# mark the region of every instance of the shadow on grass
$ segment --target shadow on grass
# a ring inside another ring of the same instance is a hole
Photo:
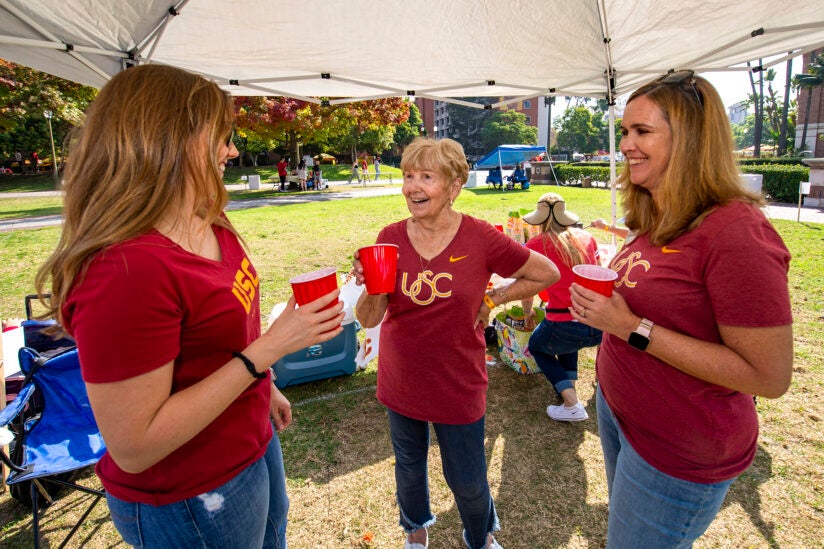
[[[63,205],[55,205],[57,206],[40,207],[18,210],[6,214],[0,215],[0,219],[22,219],[45,216],[60,215],[63,211]]]
[[[58,546],[89,506],[95,496],[77,491],[65,489],[60,491],[53,504],[45,508],[40,508],[38,525],[40,530],[40,547]],[[7,549],[27,549],[34,546],[33,527],[31,509],[6,494],[0,501],[0,524],[4,524],[0,538],[0,547]],[[84,547],[92,543],[94,547],[104,547],[123,546],[111,523],[105,500],[101,498],[91,514],[69,541],[69,547]],[[95,475],[92,466],[77,474],[74,480],[91,487],[100,488],[100,482]]]
[[[501,523],[501,532],[495,536],[505,547],[530,547],[537,542],[542,547],[564,547],[579,546],[602,547],[606,544],[607,503],[591,504],[589,500],[600,498],[587,493],[587,467],[583,457],[595,449],[600,452],[597,442],[597,423],[593,399],[588,407],[589,419],[583,422],[569,423],[554,422],[546,416],[545,407],[553,401],[555,392],[543,375],[520,375],[500,363],[491,368],[486,421],[486,455],[489,462],[489,480],[494,492],[497,484],[495,503]],[[463,529],[455,504],[448,511],[439,515],[436,529],[431,538],[453,537]],[[595,390],[578,384],[582,399]]]
[[[770,480],[772,473],[772,456],[759,443],[754,461],[746,471],[732,484],[723,504],[722,509],[734,504],[738,504],[743,508],[758,531],[771,548],[777,549],[779,545],[775,539],[775,524],[763,518],[761,508],[762,504],[759,489],[760,485]]]
[[[607,513],[605,494],[589,494],[587,486],[600,483],[588,481],[587,474],[603,474],[595,416],[591,367],[589,379],[581,383],[582,398],[590,399],[590,420],[571,424],[553,422],[546,417],[545,409],[554,391],[542,375],[519,375],[501,363],[489,369],[490,380],[486,421],[487,458],[490,463],[489,477],[502,527],[499,539],[504,546],[526,547],[539,540],[542,547],[587,546],[597,547],[605,545]],[[285,389],[284,393],[293,403],[294,426],[281,434],[289,480],[304,485],[332,483],[357,471],[379,465],[394,460],[385,410],[374,397],[375,371],[367,371],[348,378],[338,378]],[[433,492],[433,510],[437,515],[437,523],[430,531],[431,546],[460,549],[461,520],[450,493],[444,491],[437,440],[433,432],[429,463],[429,477]],[[387,508],[382,512],[397,516],[397,508]]]

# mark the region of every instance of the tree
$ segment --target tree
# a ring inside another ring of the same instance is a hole
[[[254,134],[259,144],[270,144],[266,150],[273,148],[279,143],[285,144],[293,164],[297,163],[301,145],[313,144],[321,148],[330,148],[336,152],[348,151],[354,158],[361,145],[373,153],[380,153],[391,145],[394,127],[406,121],[409,115],[409,104],[402,98],[392,98],[335,105],[322,105],[284,97],[241,97],[235,98],[240,138]]]
[[[47,109],[53,113],[52,123],[55,147],[58,156],[62,156],[62,145],[71,128],[79,123],[88,105],[98,92],[93,88],[75,83],[16,64],[0,60],[0,156],[7,157],[13,156],[15,152],[25,153],[31,151],[48,152],[41,157],[51,156],[51,146],[47,122],[43,114]]]
[[[481,135],[484,145],[484,150],[489,150],[503,144],[537,144],[537,128],[526,124],[526,115],[513,110],[506,111],[495,111],[484,124],[481,130]]]
[[[748,114],[742,123],[736,124],[730,124],[730,127],[733,137],[735,149],[742,149],[753,145],[755,118],[755,114]]]
[[[402,148],[411,142],[420,135],[420,127],[422,123],[422,118],[418,109],[414,102],[408,101],[409,115],[407,120],[395,127],[394,145]]]
[[[786,66],[786,76],[783,103],[783,107],[781,113],[781,122],[779,132],[779,138],[776,156],[783,156],[787,150],[787,141],[789,118],[790,93],[792,82],[792,59],[788,59]]]
[[[751,99],[751,103],[754,107],[755,111],[754,146],[753,157],[760,158],[760,147],[762,139],[763,125],[764,96],[763,91],[765,77],[762,72],[759,82],[759,90],[757,92],[753,75],[753,70],[749,70],[748,74],[752,90]],[[767,77],[770,81],[774,79],[775,73],[773,69],[768,69]],[[759,70],[762,63],[759,58]],[[751,62],[747,62],[748,68]]]
[[[807,67],[807,72],[796,75],[793,79],[793,86],[798,90],[804,89],[808,90],[805,112],[804,124],[800,143],[798,145],[799,151],[803,151],[806,147],[806,140],[813,90],[818,87],[824,85],[824,53],[820,53],[814,57],[812,61]]]
[[[587,107],[579,106],[566,109],[560,121],[556,122],[555,127],[557,134],[557,142],[559,149],[568,150],[584,153],[592,153],[599,148],[600,139],[598,123],[593,123],[593,113]]]

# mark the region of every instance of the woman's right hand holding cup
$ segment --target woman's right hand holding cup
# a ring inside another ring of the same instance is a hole
[[[344,317],[343,309],[344,305],[338,298],[340,290],[336,289],[311,302],[297,307],[294,295],[290,298],[284,310],[268,329],[251,347],[259,343],[265,345],[266,354],[269,358],[265,361],[270,366],[286,355],[316,344],[330,340],[339,334],[343,329],[341,323]],[[335,301],[333,306],[324,308]]]

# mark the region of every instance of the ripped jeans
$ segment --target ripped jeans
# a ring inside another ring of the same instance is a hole
[[[192,548],[285,549],[288,504],[282,455],[279,439],[274,435],[264,456],[223,485],[205,494],[167,505],[158,506],[122,501],[107,493],[107,501],[113,523],[125,542],[137,548]]]
[[[471,424],[459,425],[433,423],[440,450],[444,476],[449,487],[453,493],[464,528],[464,542],[469,549],[486,547],[487,535],[501,529],[488,484],[484,442],[485,416]],[[409,418],[387,408],[390,426],[390,434],[395,455],[395,471],[398,505],[400,513],[400,525],[409,533],[436,523],[430,508],[427,460],[430,442],[429,423]]]

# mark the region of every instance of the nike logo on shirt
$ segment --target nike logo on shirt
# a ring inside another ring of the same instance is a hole
[[[668,254],[671,253],[679,253],[682,251],[680,250],[667,248],[669,247],[666,246],[661,247],[662,253]]]
[[[450,255],[449,260],[452,263],[457,262],[468,257],[467,255],[456,257]]]

